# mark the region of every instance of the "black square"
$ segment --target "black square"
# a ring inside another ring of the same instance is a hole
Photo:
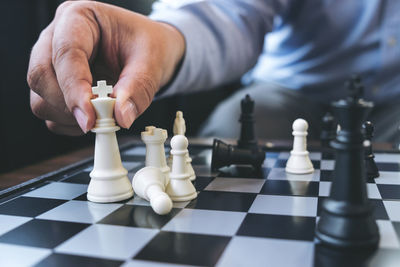
[[[220,170],[218,177],[239,178],[266,179],[271,169],[263,167],[258,169],[251,166],[245,166],[241,165],[243,166],[233,166],[222,168]]]
[[[154,212],[150,206],[128,205],[124,205],[107,216],[97,223],[100,224],[104,224],[126,226],[145,228],[151,228],[160,229],[174,217],[181,209],[173,208],[169,214],[165,215],[159,215]]]
[[[196,189],[196,191],[201,191],[206,187],[207,187],[210,182],[214,180],[214,177],[213,177],[199,176],[201,177],[196,177],[196,180],[194,181],[194,185]]]
[[[206,165],[210,164],[209,159],[207,157],[203,156],[194,156],[192,159],[192,165]]]
[[[63,182],[70,183],[85,184],[89,184],[90,180],[89,172],[83,171],[82,171],[67,178],[61,181]]]
[[[203,191],[199,193],[197,199],[192,200],[185,208],[200,209],[217,210],[232,211],[247,212],[252,204],[257,195],[256,193],[251,193],[227,192],[215,191]]]
[[[123,261],[114,260],[88,257],[55,253],[50,255],[34,266],[37,267],[51,267],[55,266],[60,267],[80,266],[95,267],[116,267],[122,265]]]
[[[8,232],[0,237],[0,242],[5,243],[21,245],[38,247],[47,248],[54,248],[63,242],[89,226],[89,224],[78,223],[46,220],[34,219]]]
[[[334,160],[335,158],[335,151],[333,149],[330,151],[326,151],[322,152],[322,157],[320,157],[324,160]]]
[[[376,199],[369,199],[370,204],[372,205],[373,209],[374,218],[377,220],[389,220],[388,215],[384,206],[382,200]],[[321,215],[322,207],[323,200],[327,198],[328,197],[319,197],[318,200],[317,211],[317,215],[319,216]]]
[[[276,195],[302,196],[318,196],[319,190],[319,183],[317,182],[298,181],[276,180],[266,180],[259,194]]]
[[[400,167],[399,163],[382,162],[377,162],[376,164],[378,168],[379,171],[393,171],[397,172],[400,171]]]
[[[263,214],[254,214],[248,213],[236,235],[245,236],[262,237],[282,239],[303,240],[311,241],[314,239],[315,223],[315,217],[291,216]]]
[[[320,181],[332,181],[333,179],[333,171],[331,170],[320,170]]]
[[[397,234],[399,241],[400,239],[400,222],[392,222],[392,223]]]
[[[400,199],[400,185],[395,185],[381,184],[377,184],[377,186],[381,195],[382,199],[387,200],[391,199],[398,200]]]
[[[227,246],[231,238],[224,236],[218,236],[194,234],[185,233],[167,232],[162,231],[153,238],[133,259],[147,260],[180,264],[200,266],[214,266]]]
[[[22,216],[31,217],[35,217],[56,207],[68,201],[66,200],[50,199],[30,197],[20,197],[4,203],[0,207],[0,214]]]

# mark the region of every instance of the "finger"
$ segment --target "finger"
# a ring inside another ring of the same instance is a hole
[[[60,124],[52,121],[46,120],[46,125],[50,131],[51,131],[57,134],[63,135],[76,136],[83,135],[84,133],[81,128],[77,125],[76,126],[66,125]]]
[[[92,80],[89,64],[89,59],[99,38],[99,30],[94,18],[93,12],[89,12],[83,5],[67,5],[56,17],[56,26],[54,32],[52,44],[52,52],[53,56],[52,60],[56,75],[68,109],[74,114],[82,130],[86,132],[93,127],[95,120],[95,112],[90,101],[92,94],[91,90]]]
[[[58,83],[52,64],[52,56],[51,54],[54,23],[52,23],[44,30],[43,30],[38,40],[32,49],[29,63],[27,79],[29,85],[31,89],[52,105],[58,110],[63,111],[67,110],[63,95]]]
[[[39,118],[43,120],[50,120],[59,123],[67,125],[73,125],[77,126],[77,124],[76,120],[72,114],[68,112],[68,113],[58,111],[56,108],[51,105],[39,95],[32,91],[31,90],[30,98],[31,108],[33,113]]]
[[[137,66],[142,66],[137,62],[132,61],[131,63],[124,68],[117,83],[114,87],[114,93],[116,97],[115,113],[115,117],[119,125],[124,128],[130,128],[133,122],[139,115],[145,111],[150,104],[159,85],[158,82],[160,78],[150,72],[152,71],[144,70],[140,71]]]

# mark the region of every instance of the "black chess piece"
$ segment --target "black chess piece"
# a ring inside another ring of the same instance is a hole
[[[336,135],[337,127],[337,123],[335,119],[330,112],[327,112],[322,119],[322,127],[320,137],[320,139],[322,147],[330,147],[330,142],[335,139]]]
[[[379,172],[376,164],[374,159],[375,157],[373,153],[372,146],[372,140],[374,128],[373,124],[369,121],[366,121],[363,125],[363,126],[365,133],[365,140],[364,145],[365,159],[367,178],[368,181],[373,181],[373,179],[379,177]]]
[[[363,145],[364,139],[362,125],[373,106],[373,103],[365,101],[359,97],[362,91],[362,86],[359,79],[353,79],[349,84],[350,95],[346,100],[342,100],[332,103],[333,110],[341,129],[338,133],[336,139],[330,143],[335,150],[336,154],[336,161],[330,195],[322,204],[322,210],[316,231],[316,237],[320,240],[322,244],[339,248],[376,248],[379,241],[379,234],[377,226],[373,216],[373,208],[367,198],[366,183],[366,177],[364,157],[364,149]]]
[[[259,149],[254,150],[250,149],[240,149],[232,145],[227,144],[220,140],[214,138],[212,154],[211,167],[212,171],[215,171],[222,167],[231,165],[235,164],[250,165],[257,169],[260,168],[265,159],[265,152]]]
[[[241,130],[239,139],[237,143],[237,147],[241,149],[257,149],[257,140],[255,139],[254,122],[253,111],[254,113],[254,102],[248,94],[241,100],[241,115],[239,121],[241,124]]]

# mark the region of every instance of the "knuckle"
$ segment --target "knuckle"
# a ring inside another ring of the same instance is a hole
[[[144,74],[142,74],[137,77],[136,81],[139,88],[141,88],[142,92],[142,96],[145,104],[143,107],[139,104],[138,111],[140,114],[144,111],[151,102],[154,96],[154,95],[158,88],[158,86],[154,79],[148,75]]]
[[[31,89],[39,94],[40,94],[41,89],[42,90],[46,88],[42,88],[43,86],[42,82],[44,78],[48,76],[48,74],[51,70],[50,66],[43,64],[37,64],[29,68],[27,76],[27,80],[28,84]]]
[[[33,114],[37,117],[41,119],[46,119],[47,115],[46,117],[47,112],[43,101],[34,101],[36,102],[31,101],[31,109]]]
[[[56,11],[56,16],[61,16],[65,14],[70,12],[77,13],[86,12],[91,6],[95,5],[95,2],[85,1],[66,1],[61,4],[58,7]]]

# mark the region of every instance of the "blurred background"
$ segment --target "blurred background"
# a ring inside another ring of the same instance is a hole
[[[31,111],[29,101],[29,88],[26,81],[26,74],[28,66],[30,51],[40,33],[51,21],[59,4],[64,1],[50,0],[1,0],[0,5],[3,14],[0,18],[1,36],[1,56],[0,101],[0,173],[7,172],[25,165],[30,164],[86,146],[94,144],[94,137],[92,133],[79,137],[70,137],[57,135],[48,131],[43,121],[36,118]],[[172,135],[172,127],[176,110],[182,110],[187,123],[187,136],[193,136],[218,102],[232,93],[239,85],[230,85],[220,90],[209,90],[205,92],[171,97],[155,101],[145,113],[135,122],[130,130],[122,130],[117,133],[121,135],[138,135],[148,125],[152,125],[166,129]],[[144,14],[149,14],[154,0],[119,0],[117,1],[102,1]]]

